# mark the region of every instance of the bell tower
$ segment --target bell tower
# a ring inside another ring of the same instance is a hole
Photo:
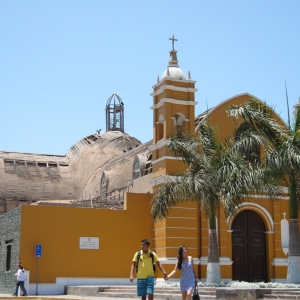
[[[123,103],[121,98],[116,94],[112,94],[109,98],[106,105],[106,131],[119,131],[124,132],[124,103]]]
[[[153,105],[151,108],[153,111],[153,144],[150,148],[152,152],[152,179],[150,182],[153,188],[153,196],[168,177],[176,176],[180,171],[184,171],[186,167],[180,159],[174,157],[168,150],[169,138],[173,136],[179,131],[187,133],[194,133],[195,129],[195,104],[196,82],[192,80],[188,71],[188,79],[179,67],[177,56],[177,52],[174,47],[174,42],[178,40],[173,37],[169,39],[172,41],[172,48],[168,65],[161,78],[158,77],[157,82],[153,87],[153,91],[151,95],[153,98]],[[194,257],[199,257],[197,252],[199,240],[198,235],[199,231],[198,226],[198,213],[197,204],[184,203],[172,209],[166,219],[154,224],[155,250],[159,257],[163,258],[163,264],[173,264],[176,258],[178,246],[184,244],[188,245],[189,253]]]
[[[161,79],[158,78],[157,82],[153,87],[153,105],[151,108],[153,111],[153,145],[151,145],[153,165],[153,179],[168,175],[175,175],[182,166],[181,162],[174,158],[167,150],[169,138],[175,135],[179,130],[188,133],[193,133],[195,130],[195,106],[198,102],[195,102],[195,93],[197,90],[195,87],[195,81],[191,80],[190,71],[187,80],[183,72],[179,67],[177,57],[177,52],[174,48],[174,41],[178,41],[173,37],[169,39],[172,40],[172,49],[170,52],[170,59],[167,68],[164,72]]]

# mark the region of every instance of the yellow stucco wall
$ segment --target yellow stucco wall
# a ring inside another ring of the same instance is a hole
[[[153,222],[150,216],[150,204],[151,194],[136,194],[128,193],[126,202],[127,210],[96,209],[46,206],[23,206],[21,220],[21,235],[20,260],[30,272],[30,280],[33,284],[36,279],[36,269],[35,244],[42,244],[43,250],[39,265],[39,283],[54,283],[57,277],[84,277],[129,278],[130,267],[134,253],[140,249],[140,241],[146,237],[151,242],[150,249],[153,244]],[[100,245],[99,250],[85,250],[79,249],[79,237],[99,237]]]
[[[246,103],[251,99],[256,99],[255,97],[249,94],[242,94],[231,98],[221,103],[216,107],[209,113],[208,118],[211,123],[216,126],[218,130],[218,134],[221,140],[224,140],[230,134],[228,133],[232,133],[235,128],[240,124],[240,120],[235,121],[229,117],[226,111],[229,106],[234,105],[242,105]],[[279,116],[275,114],[273,119],[277,120],[280,125],[286,126],[283,121]]]
[[[185,245],[188,249],[188,254],[195,258],[199,258],[199,245],[201,238],[199,223],[199,206],[195,203],[181,203],[170,210],[168,216],[165,220],[154,223],[155,239],[155,249],[160,258],[176,258],[178,253],[178,247],[181,245]],[[167,272],[171,272],[174,268],[174,264],[165,264],[164,268]],[[173,278],[180,278],[180,271]],[[196,274],[198,274],[198,266],[195,267]]]

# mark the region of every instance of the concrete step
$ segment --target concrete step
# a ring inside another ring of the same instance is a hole
[[[131,289],[133,290],[127,289],[120,289],[111,288],[107,289],[104,289],[104,292],[111,293],[109,292],[116,293],[136,293],[136,289]],[[180,291],[181,290],[165,290],[155,289],[155,294],[181,294]]]
[[[290,294],[280,293],[276,294],[270,293],[272,294],[265,294],[263,295],[263,299],[300,299],[300,294]]]
[[[82,286],[67,286],[65,292],[67,295],[78,296],[107,297],[116,298],[128,298],[139,299],[136,293],[136,286]],[[155,299],[174,300],[182,300],[180,289],[179,287],[155,287]],[[199,288],[198,292],[200,296],[201,300],[209,300],[216,299],[216,288]]]
[[[272,294],[276,295],[279,294],[283,294],[296,295],[300,295],[300,290],[286,290],[282,291],[276,290],[272,290]]]
[[[130,293],[109,292],[99,292],[97,296],[98,297],[105,297],[118,298],[122,298],[141,299],[136,294]],[[155,295],[154,297],[155,299],[166,300],[180,300],[182,299],[181,294],[170,294],[156,293],[155,291]],[[213,300],[217,298],[215,296],[207,295],[200,295],[200,300]]]
[[[109,288],[104,288],[104,292],[122,293],[127,292],[136,293],[136,287],[134,288],[123,288],[117,287],[119,288],[111,287]],[[179,294],[181,295],[180,289],[178,288],[155,288],[155,294]],[[210,289],[208,290],[206,290],[202,289],[198,291],[199,295],[210,295],[215,296],[215,291]]]

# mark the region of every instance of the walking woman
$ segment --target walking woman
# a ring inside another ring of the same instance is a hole
[[[17,296],[18,294],[18,288],[20,287],[23,293],[22,296],[27,296],[27,292],[25,287],[24,285],[26,278],[26,273],[22,265],[23,264],[19,264],[18,266],[18,270],[14,275],[16,278],[16,285],[15,294],[14,292],[13,296]]]
[[[188,256],[187,247],[183,245],[179,247],[178,252],[178,258],[174,269],[167,277],[167,279],[171,278],[177,271],[177,270],[181,270],[180,287],[182,295],[182,300],[191,300],[194,288],[198,281],[194,268],[194,264],[192,256]]]

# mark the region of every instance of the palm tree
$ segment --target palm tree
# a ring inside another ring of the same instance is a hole
[[[265,152],[264,158],[261,162],[261,166],[266,174],[273,178],[272,184],[274,188],[284,185],[289,188],[289,211],[290,215],[289,226],[289,250],[287,280],[289,282],[296,283],[300,283],[300,242],[298,222],[298,217],[299,203],[297,199],[297,193],[300,189],[300,110],[296,111],[294,125],[292,129],[281,126],[278,123],[273,117],[273,110],[262,103],[251,99],[249,102],[242,106],[230,106],[227,111],[231,117],[242,119],[242,125],[248,129],[244,133],[249,136],[248,143],[243,144],[244,152],[252,143],[250,141],[254,139],[264,146]]]
[[[201,209],[209,219],[209,247],[207,271],[207,283],[221,284],[218,244],[216,230],[216,211],[222,202],[225,206],[225,212],[227,215],[233,213],[235,209],[247,196],[249,191],[257,190],[258,187],[254,179],[258,177],[253,174],[258,174],[255,162],[251,164],[244,159],[242,155],[235,150],[235,141],[231,138],[224,142],[218,141],[216,130],[205,121],[200,124],[198,133],[193,136],[186,135],[182,133],[170,139],[170,143],[168,149],[173,153],[175,157],[180,157],[187,168],[185,172],[178,174],[174,177],[167,179],[165,183],[159,188],[152,200],[151,214],[154,220],[161,220],[166,218],[171,208],[182,202],[186,202],[193,201],[199,203]]]

